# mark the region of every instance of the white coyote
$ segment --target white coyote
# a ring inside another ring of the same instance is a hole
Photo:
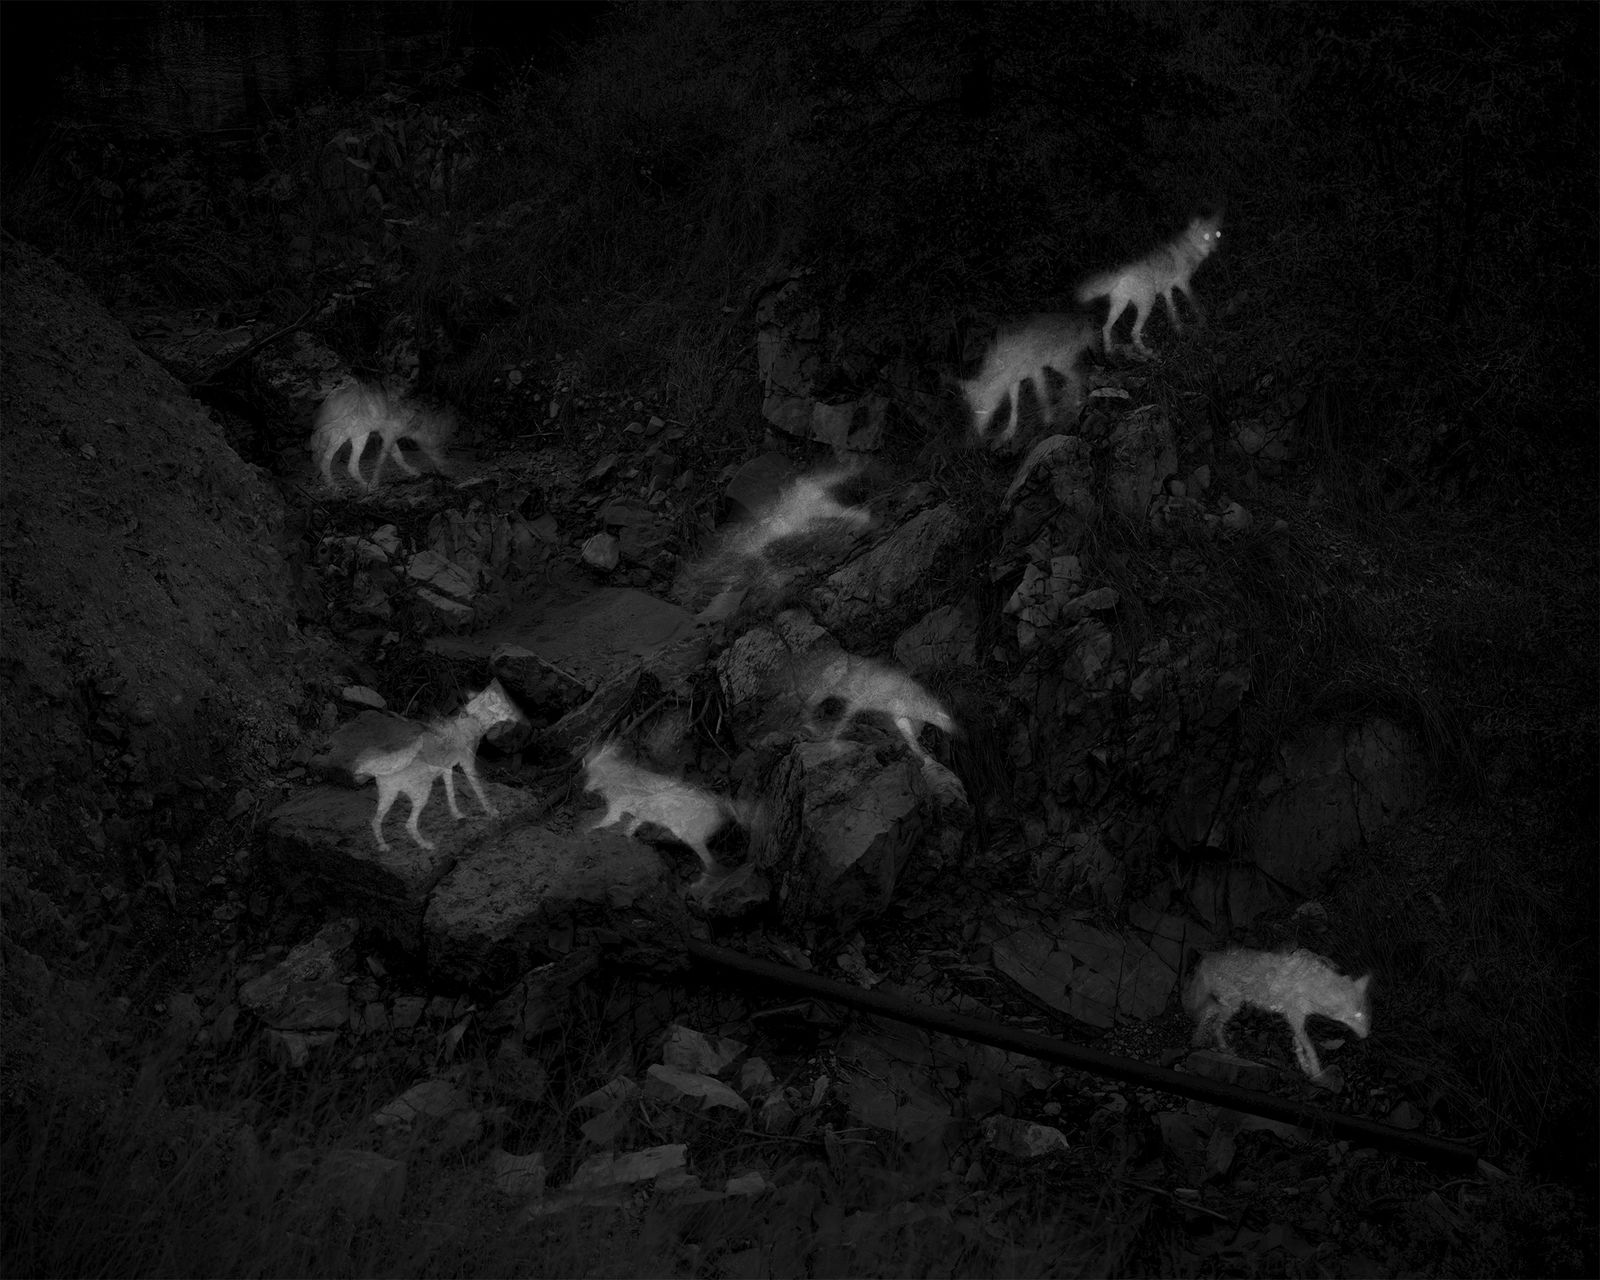
[[[1087,304],[1101,297],[1109,298],[1109,312],[1101,335],[1106,351],[1111,350],[1113,328],[1125,309],[1132,305],[1135,315],[1131,336],[1133,347],[1142,354],[1151,354],[1141,337],[1158,295],[1163,299],[1174,328],[1181,331],[1182,323],[1174,303],[1173,292],[1182,292],[1199,319],[1204,313],[1189,285],[1192,275],[1221,242],[1220,216],[1195,217],[1181,234],[1139,260],[1092,277],[1081,284],[1076,293],[1079,304]]]
[[[458,822],[464,818],[455,797],[454,770],[459,765],[486,813],[492,816],[497,810],[485,794],[477,774],[475,760],[478,745],[487,732],[500,724],[524,722],[525,718],[497,680],[493,681],[455,716],[416,727],[416,735],[399,747],[370,749],[357,758],[353,772],[358,783],[370,777],[377,783],[377,806],[371,825],[378,848],[389,849],[382,830],[384,819],[398,796],[404,794],[412,806],[406,829],[419,847],[431,849],[435,845],[420,832],[419,817],[430,798],[435,780],[443,778],[450,813]]]
[[[1371,1034],[1371,1015],[1368,994],[1370,974],[1356,979],[1341,975],[1326,959],[1302,948],[1283,953],[1232,949],[1204,956],[1184,992],[1184,1005],[1196,1024],[1193,1041],[1198,1046],[1213,1034],[1219,1047],[1231,1052],[1226,1033],[1227,1022],[1246,1004],[1283,1016],[1292,1030],[1297,1061],[1307,1076],[1316,1079],[1323,1071],[1314,1046],[1305,1028],[1307,1017],[1316,1014],[1344,1024],[1361,1039]]]
[[[373,383],[354,380],[338,388],[326,398],[316,413],[308,446],[316,457],[327,486],[336,487],[331,466],[342,447],[349,446],[348,472],[353,482],[366,491],[378,487],[386,464],[391,457],[401,470],[412,476],[420,474],[405,458],[398,441],[409,438],[437,471],[446,471],[442,451],[454,426],[449,416],[410,403],[397,392]],[[362,478],[360,460],[372,435],[380,436],[380,449],[370,479]]]

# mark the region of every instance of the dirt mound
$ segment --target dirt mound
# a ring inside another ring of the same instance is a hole
[[[282,554],[283,505],[267,476],[228,450],[218,428],[173,378],[143,354],[78,281],[24,247],[8,241],[3,250],[5,301],[0,327],[5,376],[0,392],[0,566],[4,579],[4,663],[0,665],[0,814],[7,834],[0,877],[8,982],[42,992],[46,984],[29,952],[70,974],[105,903],[124,880],[140,842],[174,834],[201,796],[216,802],[232,779],[271,756],[296,694],[285,679],[294,642]],[[39,1034],[18,1035],[30,1002],[7,998],[4,1041],[15,1047]],[[48,1071],[50,1055],[33,1042],[28,1061]],[[22,1060],[8,1049],[7,1094]]]

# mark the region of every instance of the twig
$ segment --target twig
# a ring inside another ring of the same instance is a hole
[[[676,696],[670,693],[664,695],[658,699],[648,708],[634,717],[625,725],[616,732],[618,736],[624,736],[646,720]]]
[[[1170,1190],[1118,1176],[1115,1181],[1127,1186],[1165,1197],[1186,1209],[1206,1215],[1225,1223],[1232,1223],[1233,1219],[1227,1215],[1207,1207],[1194,1200],[1179,1196]]]
[[[190,390],[218,386],[218,380],[233,367],[258,351],[303,327],[321,304],[314,301],[297,319],[279,330],[251,343],[208,374],[204,381],[191,384]]]

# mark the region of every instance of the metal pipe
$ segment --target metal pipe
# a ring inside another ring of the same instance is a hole
[[[1336,1137],[1442,1165],[1475,1167],[1478,1153],[1470,1147],[1189,1074],[1176,1072],[1042,1035],[864,990],[793,968],[769,962],[689,937],[686,950],[699,962],[777,987],[964,1039],[972,1040],[1142,1086],[1304,1127],[1320,1135]]]

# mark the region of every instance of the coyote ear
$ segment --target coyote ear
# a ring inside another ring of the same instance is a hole
[[[1364,995],[1367,989],[1371,977],[1370,973],[1361,977],[1355,981],[1355,990],[1360,994]]]

